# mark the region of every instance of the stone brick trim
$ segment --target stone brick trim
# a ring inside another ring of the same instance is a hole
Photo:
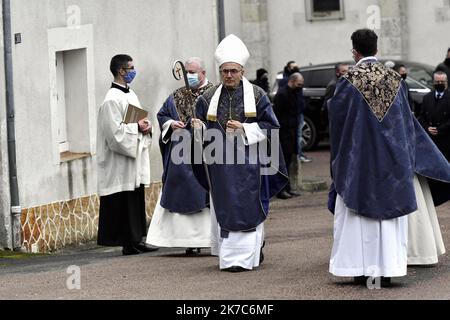
[[[97,237],[98,225],[99,199],[98,194],[84,197],[67,201],[62,201],[31,208],[23,209],[21,216],[22,238],[22,247],[29,252],[44,253],[52,252],[70,245],[79,245],[91,241],[95,241]],[[146,189],[146,209],[148,224],[150,223],[153,212],[156,205],[161,188],[161,183],[155,183]]]

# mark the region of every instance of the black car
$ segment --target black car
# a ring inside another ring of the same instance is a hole
[[[335,76],[335,63],[329,63],[327,64],[313,65],[301,67],[300,71],[304,77],[305,81],[304,87],[305,107],[304,116],[305,114],[305,124],[303,128],[303,146],[304,150],[310,150],[317,146],[319,142],[323,141],[329,137],[328,126],[328,118],[326,113],[326,109],[323,109],[325,92],[328,84]],[[392,60],[396,65],[401,64],[406,66],[408,70],[408,75],[407,82],[410,88],[410,93],[414,103],[413,110],[418,110],[425,95],[430,92],[433,87],[432,75],[435,69],[434,67],[425,64],[407,61]],[[284,75],[280,72],[269,96],[273,99],[278,89],[278,84]],[[380,62],[385,63],[387,59],[379,59]],[[350,65],[354,65],[354,62],[347,62]]]

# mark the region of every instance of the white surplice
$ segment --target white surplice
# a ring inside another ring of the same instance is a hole
[[[211,220],[209,207],[204,209],[198,213],[188,215],[171,212],[160,205],[161,193],[159,199],[154,211],[148,233],[146,243],[160,247],[200,248],[209,248],[211,245]]]
[[[416,195],[418,210],[408,216],[408,265],[429,265],[438,263],[438,256],[445,253],[445,249],[435,208],[430,189],[426,178],[416,176],[414,180],[414,184]]]
[[[356,214],[345,206],[342,198],[338,194],[336,204],[334,222],[334,243],[331,256],[329,272],[336,276],[347,277],[367,276],[378,277],[400,277],[406,275],[407,271],[407,260],[408,220],[407,216],[389,220],[380,220],[370,219]]]
[[[116,88],[111,88],[108,92],[98,114],[97,151],[98,179],[98,195],[105,196],[125,191],[133,191],[141,185],[150,185],[150,163],[149,150],[152,139],[150,135],[144,135],[139,131],[137,123],[124,124],[123,120],[128,104],[134,105],[140,108],[141,106],[137,96],[131,89],[126,93]]]
[[[397,277],[406,275],[408,265],[418,265],[437,264],[439,255],[446,253],[431,193],[426,178],[414,176],[414,185],[418,211],[399,218],[388,220],[375,220],[356,215],[353,211],[347,208],[339,194],[336,202],[334,232],[334,243],[330,263],[330,273],[339,276],[349,276]]]

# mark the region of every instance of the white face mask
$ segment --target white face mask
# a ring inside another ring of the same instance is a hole
[[[197,89],[200,85],[199,75],[196,73],[193,74],[189,73],[188,72],[187,76],[190,88]]]

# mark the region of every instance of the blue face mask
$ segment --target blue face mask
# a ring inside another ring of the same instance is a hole
[[[127,84],[129,84],[133,81],[136,76],[137,72],[136,70],[131,70],[129,71],[128,71],[126,76],[124,76],[124,79]]]
[[[196,89],[200,86],[200,82],[198,74],[195,73],[195,74],[188,73],[187,76],[190,88]]]

